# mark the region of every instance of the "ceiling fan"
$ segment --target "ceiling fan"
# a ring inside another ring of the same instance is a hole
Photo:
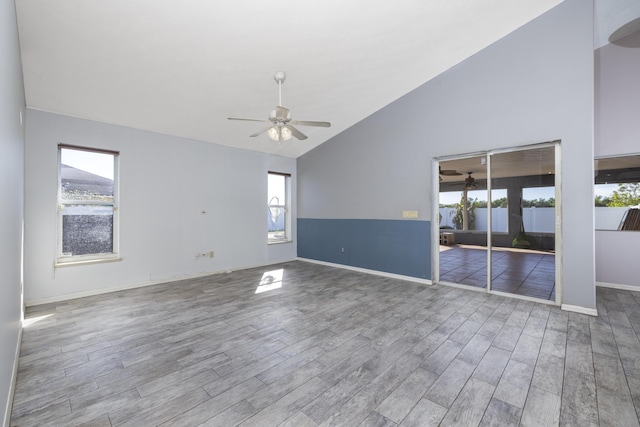
[[[443,181],[442,175],[443,176],[455,176],[462,175],[462,174],[452,169],[446,170],[448,169],[443,170],[440,165],[439,168],[439,181]]]
[[[474,172],[466,172],[468,173],[468,177],[465,180],[464,190],[473,190],[477,188],[476,184],[475,183],[475,178],[474,178],[470,175]]]
[[[440,175],[449,176],[458,176],[463,174],[453,169],[445,169],[443,170],[440,166],[439,169],[439,173]]]
[[[271,140],[282,142],[289,140],[292,136],[300,140],[307,139],[307,136],[292,125],[323,127],[331,127],[330,122],[318,121],[314,121],[292,120],[288,109],[282,106],[281,87],[287,75],[282,71],[277,71],[274,76],[274,80],[278,83],[279,101],[278,105],[271,112],[269,119],[257,119],[229,117],[228,120],[254,121],[271,123],[268,127],[249,136],[257,137],[266,131]]]

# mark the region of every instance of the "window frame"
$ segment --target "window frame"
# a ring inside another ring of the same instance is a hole
[[[83,264],[115,261],[120,260],[119,247],[119,152],[111,150],[65,144],[58,144],[57,161],[57,197],[56,220],[56,234],[57,232],[55,267]],[[75,200],[63,199],[62,194],[62,150],[69,150],[84,151],[93,153],[113,155],[114,176],[113,181],[113,200]],[[112,207],[112,252],[106,253],[87,254],[79,255],[65,255],[63,252],[63,212],[65,207],[75,205],[98,206]]]
[[[268,222],[267,225],[267,244],[272,244],[289,243],[292,241],[291,232],[291,211],[290,207],[291,193],[291,175],[292,174],[272,171],[267,171],[267,199],[269,194],[269,175],[283,176],[285,179],[285,191],[284,195],[285,199],[284,203],[276,204],[270,204],[270,200],[267,200],[267,208],[269,213],[271,208],[278,208],[283,209],[285,214],[284,225],[284,238],[272,238],[268,229]]]

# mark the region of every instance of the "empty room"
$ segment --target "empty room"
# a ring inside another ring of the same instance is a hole
[[[0,0],[0,137],[3,204],[0,213],[0,399],[4,426],[418,426],[563,425],[640,426],[640,261],[640,78],[640,4],[634,0],[551,0],[376,3],[366,2],[123,2]]]

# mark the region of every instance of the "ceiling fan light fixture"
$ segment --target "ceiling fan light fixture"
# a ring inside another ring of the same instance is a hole
[[[267,131],[269,138],[275,141],[287,141],[291,139],[293,135],[292,130],[287,126],[281,126],[275,125],[270,127]]]
[[[282,139],[283,141],[287,141],[291,139],[293,134],[292,133],[292,129],[287,126],[283,126],[281,129],[281,133]]]
[[[275,126],[271,126],[273,127],[268,128],[267,132],[270,139],[275,141],[279,141],[280,139],[280,134],[277,127]]]

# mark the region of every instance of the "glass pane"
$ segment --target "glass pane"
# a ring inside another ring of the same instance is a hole
[[[287,233],[287,205],[286,194],[287,176],[276,174],[268,174],[268,240],[285,240],[288,238]]]
[[[555,187],[544,187],[522,188],[522,212],[524,229],[531,232],[550,233],[555,233]]]
[[[113,253],[113,206],[81,205],[65,205],[62,211],[62,256],[68,256]]]
[[[456,230],[462,230],[462,215],[458,212],[461,205],[464,194],[461,190],[460,192],[444,192],[440,193],[440,228],[448,228]],[[484,190],[473,190],[467,192],[468,200],[473,211],[473,220],[469,225],[469,230],[478,231],[487,231],[488,217],[488,207],[487,192]],[[508,202],[506,189],[494,189],[492,192],[492,226],[494,231],[501,232],[507,232],[507,212]]]
[[[611,230],[640,231],[640,183],[640,155],[611,158],[596,159],[595,164],[596,173],[595,184],[595,228],[599,230]]]
[[[60,167],[61,183],[61,196],[63,200],[93,200],[112,201],[114,193],[114,155],[108,154],[62,148],[61,151],[61,163]]]
[[[286,220],[286,210],[281,207],[274,207],[270,206],[268,209],[268,239],[286,239],[286,232],[285,228]]]
[[[458,283],[483,288],[487,285],[487,219],[486,160],[484,156],[440,162],[439,220],[440,226],[439,277],[442,282]]]
[[[494,228],[492,232],[491,273],[491,290],[510,293],[548,300],[555,300],[555,146],[491,154],[492,188],[504,188],[509,202],[502,210],[506,227],[502,229]],[[496,225],[495,209],[492,223]],[[491,201],[495,205],[498,199]]]
[[[492,207],[491,211],[492,219],[492,231],[495,233],[508,233],[508,194],[506,189],[492,189],[491,193]]]
[[[272,174],[268,174],[268,205],[286,205],[286,200],[285,198],[286,194],[286,177],[282,175]]]

